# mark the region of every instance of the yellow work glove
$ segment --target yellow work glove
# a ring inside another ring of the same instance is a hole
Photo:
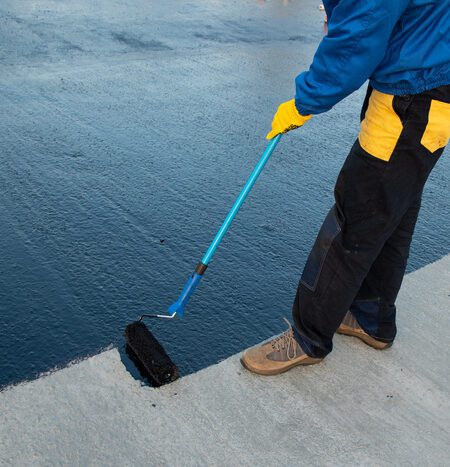
[[[280,133],[285,133],[291,130],[295,129],[304,125],[304,123],[312,117],[312,115],[304,116],[299,113],[295,105],[295,100],[293,99],[283,103],[279,106],[277,111],[273,119],[272,123],[272,127],[271,131],[267,134],[266,139],[270,140]]]

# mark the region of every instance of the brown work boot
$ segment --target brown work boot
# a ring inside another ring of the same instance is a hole
[[[353,315],[348,310],[340,326],[337,330],[337,333],[352,336],[357,337],[362,340],[366,344],[376,349],[381,350],[385,349],[391,346],[393,342],[384,342],[376,339],[372,337],[363,330],[359,325],[357,321]]]
[[[288,330],[279,336],[267,343],[246,350],[241,358],[241,362],[244,367],[252,372],[263,375],[276,375],[284,372],[298,365],[307,365],[319,363],[322,359],[309,357],[302,349],[295,339],[292,327],[289,322],[285,319],[289,326]]]

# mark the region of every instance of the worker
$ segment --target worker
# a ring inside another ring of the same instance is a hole
[[[396,335],[396,300],[404,275],[415,225],[420,207],[423,188],[431,171],[442,154],[450,135],[450,0],[324,0],[329,30],[319,45],[309,70],[297,76],[295,98],[280,105],[274,117],[268,139],[302,126],[314,115],[326,112],[369,80],[368,90],[362,109],[359,135],[342,167],[335,186],[335,203],[325,218],[301,275],[292,311],[293,325],[285,332],[269,342],[245,351],[240,361],[250,371],[266,375],[279,374],[295,366],[319,363],[332,351],[332,339],[336,332],[356,337],[375,349],[383,350],[391,346]]]

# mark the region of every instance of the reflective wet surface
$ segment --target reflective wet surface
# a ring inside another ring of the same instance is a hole
[[[285,2],[229,1],[156,2],[64,1],[21,2],[5,0],[0,4],[0,258],[0,386],[26,379],[113,345],[123,346],[123,327],[143,312],[163,312],[176,297],[214,235],[265,146],[264,137],[278,103],[293,97],[295,74],[306,68],[323,33],[323,14],[315,0]],[[149,322],[152,330],[184,374],[218,361],[282,330],[306,256],[333,198],[333,184],[342,163],[358,132],[358,117],[365,90],[360,90],[327,114],[315,117],[302,129],[283,138],[216,255],[183,320]],[[448,201],[449,161],[445,153],[428,182],[408,270],[422,266],[450,252],[449,205]]]

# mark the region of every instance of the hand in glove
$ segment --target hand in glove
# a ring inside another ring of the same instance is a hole
[[[295,129],[304,125],[304,123],[312,117],[312,115],[304,116],[299,113],[295,105],[295,99],[282,103],[279,107],[273,119],[272,123],[272,127],[271,131],[267,134],[266,139],[270,140],[280,133],[285,133],[291,130]]]

